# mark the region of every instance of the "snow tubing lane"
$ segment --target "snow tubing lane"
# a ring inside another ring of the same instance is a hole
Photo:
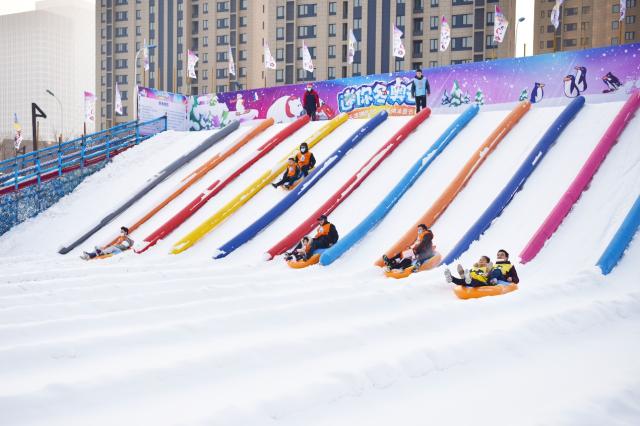
[[[201,224],[176,243],[174,245],[171,251],[172,254],[178,254],[190,247],[203,237],[210,232],[232,214],[239,209],[257,193],[277,177],[281,173],[285,170],[287,163],[287,159],[293,156],[297,150],[297,145],[290,153],[278,162],[276,166],[266,172],[220,209],[216,213]],[[342,113],[334,118],[313,134],[305,141],[308,145],[310,149],[322,140],[348,119],[348,114]]]
[[[57,253],[66,254],[75,248],[105,226],[135,203],[179,169],[204,152],[216,143],[223,139],[239,127],[239,123],[235,121],[212,135],[190,152],[177,159],[164,169],[152,177],[150,182],[146,185],[123,204],[100,220],[100,222],[72,243],[60,249]]]
[[[139,254],[142,253],[170,234],[229,184],[250,167],[279,144],[289,137],[302,127],[309,121],[309,117],[305,115],[290,124],[271,138],[257,149],[250,158],[234,171],[228,174],[226,177],[215,180],[210,186],[170,219],[144,239],[145,245],[135,252]]]
[[[591,180],[615,143],[633,117],[640,104],[640,91],[635,91],[630,96],[611,123],[606,131],[567,190],[526,245],[520,254],[521,263],[525,264],[533,259],[539,252],[545,243],[555,232],[588,185]]]
[[[391,256],[411,244],[416,238],[416,229],[419,224],[425,224],[429,227],[432,226],[464,187],[484,161],[524,115],[530,109],[531,105],[529,101],[523,101],[516,106],[503,120],[494,130],[479,148],[475,152],[463,167],[453,180],[429,209],[404,235],[396,244],[386,251],[386,256]],[[383,266],[383,262],[379,259],[374,263],[378,266]]]
[[[618,263],[637,231],[640,224],[640,197],[638,197],[619,228],[596,264],[601,270],[604,275],[609,274]]]
[[[385,276],[390,278],[399,279],[405,278],[411,275],[414,271],[414,265],[401,271],[392,270],[384,272]],[[422,264],[417,272],[421,272],[432,269],[438,266],[442,258],[441,254],[436,252],[433,257],[428,260]]]
[[[459,299],[472,299],[500,295],[512,292],[518,289],[518,285],[513,283],[506,285],[500,284],[492,286],[470,287],[458,285],[455,285],[454,292]]]
[[[387,119],[388,115],[388,111],[381,111],[362,126],[355,132],[339,147],[332,153],[327,158],[323,163],[315,167],[307,177],[299,180],[295,187],[291,189],[291,192],[282,199],[268,211],[237,235],[219,248],[213,258],[216,259],[223,258],[254,237],[285,212],[302,197],[352,149],[379,125]]]
[[[426,170],[430,165],[444,150],[457,135],[477,114],[480,106],[472,105],[465,110],[443,133],[401,179],[380,203],[372,210],[370,214],[345,236],[322,255],[321,264],[327,265],[332,263],[377,226],[377,225],[391,210],[400,199]]]
[[[267,251],[268,258],[272,258],[277,255],[285,252],[288,248],[292,247],[305,235],[311,232],[314,228],[317,221],[317,217],[323,214],[327,216],[345,200],[377,167],[386,157],[390,155],[401,142],[425,120],[430,116],[431,110],[427,107],[413,117],[403,126],[372,156],[367,161],[356,173],[321,206],[293,231],[287,236]]]
[[[467,250],[474,241],[478,240],[491,224],[503,211],[543,159],[546,154],[556,142],[559,137],[569,124],[573,120],[584,105],[585,99],[582,95],[572,101],[553,122],[509,181],[491,204],[469,229],[445,258],[442,264],[451,264]]]
[[[130,235],[132,233],[156,214],[177,197],[212,170],[258,135],[269,127],[274,124],[274,119],[270,118],[261,122],[233,144],[226,151],[220,152],[208,160],[194,171],[180,181],[185,183],[182,185],[160,203],[132,225],[128,227]],[[114,244],[117,237],[105,245],[108,246]]]

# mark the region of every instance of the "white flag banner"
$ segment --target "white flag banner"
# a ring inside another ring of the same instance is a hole
[[[228,64],[228,70],[229,74],[236,76],[235,64],[231,47],[229,45],[228,52],[229,59]]]
[[[393,53],[394,57],[404,58],[405,54],[405,48],[402,42],[402,38],[403,32],[399,29],[393,23]]]
[[[265,43],[264,46],[263,50],[264,54],[264,67],[267,69],[276,69],[276,62],[269,49],[268,44]]]
[[[626,12],[626,0],[620,0],[620,7],[619,5],[620,11],[619,9],[620,16],[619,21],[621,21],[625,18]]]
[[[96,98],[94,94],[90,92],[85,91],[84,94],[85,119],[85,122],[93,123],[95,120],[95,102]]]
[[[149,70],[149,49],[147,44],[146,39],[144,39],[143,50],[143,58],[144,70],[147,71]]]
[[[14,142],[14,147],[16,151],[20,149],[20,147],[23,141],[22,130],[22,128],[18,120],[17,113],[14,113],[14,121],[13,126],[15,131]]]
[[[195,53],[190,50],[188,50],[188,59],[187,63],[188,73],[189,78],[193,79],[197,78],[195,70],[195,66],[199,59]]]
[[[347,60],[350,65],[354,62],[355,51],[356,52],[357,41],[353,32],[353,30],[350,30],[348,44]]]
[[[559,26],[560,16],[560,8],[562,5],[564,0],[556,0],[556,2],[551,12],[551,17],[550,15],[551,22],[556,30]]]
[[[509,22],[507,21],[498,5],[496,5],[495,8],[494,31],[494,39],[496,43],[501,43],[504,39]]]
[[[303,69],[309,72],[313,72],[314,70],[314,66],[313,64],[311,55],[304,41],[302,45],[303,49],[302,53],[303,59]]]
[[[440,51],[443,52],[447,50],[449,46],[451,38],[450,35],[450,28],[446,19],[443,15],[441,21],[440,45]]]
[[[121,115],[123,115],[123,111],[121,94],[119,90],[117,82],[116,81],[115,88],[115,100],[114,107],[116,114]]]

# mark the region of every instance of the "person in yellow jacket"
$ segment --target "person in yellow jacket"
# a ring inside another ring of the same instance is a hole
[[[499,249],[496,256],[496,261],[489,273],[489,280],[490,284],[508,284],[512,283],[517,284],[519,283],[519,278],[515,267],[509,260],[509,253],[503,249]]]
[[[459,263],[457,266],[457,271],[461,278],[453,277],[450,270],[447,268],[444,272],[445,278],[447,282],[465,286],[474,287],[493,285],[496,285],[490,282],[490,273],[493,268],[493,266],[488,256],[481,256],[477,263],[475,263],[471,269],[464,269]]]

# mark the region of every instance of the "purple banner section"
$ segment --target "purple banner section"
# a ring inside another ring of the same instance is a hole
[[[481,105],[511,103],[526,99],[533,103],[556,104],[583,95],[591,102],[607,101],[624,99],[631,90],[640,87],[640,43],[626,45],[481,62],[425,69],[424,74],[430,84],[430,93],[426,104],[433,109],[453,109],[473,102]],[[200,130],[223,127],[230,122],[273,117],[276,122],[291,122],[304,113],[303,102],[306,82],[299,84],[188,97],[185,128]],[[414,70],[315,82],[313,87],[318,93],[321,105],[317,112],[318,119],[329,119],[342,112],[346,112],[353,117],[368,117],[385,108],[392,115],[413,115],[415,110],[415,100],[410,92]]]

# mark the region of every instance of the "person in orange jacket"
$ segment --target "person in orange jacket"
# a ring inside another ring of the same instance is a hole
[[[316,160],[313,154],[309,151],[308,144],[304,142],[300,145],[298,153],[297,152],[296,156],[297,163],[300,169],[301,175],[302,176],[306,177],[311,169],[315,166]]]
[[[390,258],[385,255],[382,256],[384,262],[388,270],[399,269],[403,270],[413,265],[414,264],[419,265],[434,255],[433,250],[433,234],[424,223],[417,226],[417,237],[413,244],[406,249],[396,254]]]
[[[318,226],[316,234],[313,238],[311,244],[311,250],[308,255],[310,256],[313,252],[319,249],[324,249],[330,247],[338,241],[339,237],[338,233],[335,227],[332,223],[328,222],[326,215],[322,215],[318,217]]]
[[[299,177],[300,173],[300,169],[294,158],[289,158],[287,167],[283,174],[281,180],[272,184],[273,187],[276,188],[282,185],[286,188],[290,188],[295,182]]]

